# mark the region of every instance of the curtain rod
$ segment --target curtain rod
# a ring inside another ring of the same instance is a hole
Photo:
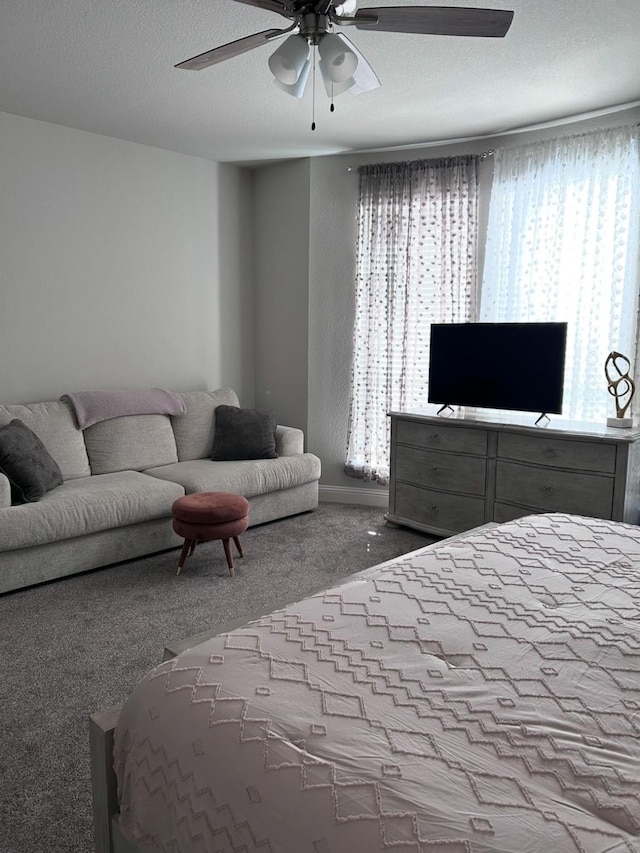
[[[495,149],[489,149],[477,155],[471,153],[461,154],[452,156],[456,157],[457,156],[461,157],[468,156],[478,156],[480,160],[485,160],[495,154]],[[358,168],[365,165],[379,165],[385,162],[398,162],[396,161],[380,161],[380,164],[376,163],[370,164],[360,164],[360,166],[351,166],[347,167],[347,171],[350,172],[357,171]],[[431,158],[434,159],[441,159],[439,158]],[[423,159],[429,159],[428,157]]]

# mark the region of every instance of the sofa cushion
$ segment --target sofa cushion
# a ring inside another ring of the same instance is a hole
[[[228,461],[194,460],[146,470],[146,474],[180,484],[189,493],[212,491],[225,491],[238,493],[248,498],[290,488],[318,480],[320,476],[320,461],[314,454],[306,453],[276,459],[244,461]]]
[[[11,489],[10,482],[4,474],[0,473],[0,508],[11,506]]]
[[[92,473],[101,474],[128,470],[139,471],[152,466],[164,465],[177,461],[177,450],[169,416],[151,414],[119,417],[95,424],[84,431],[84,437]]]
[[[277,421],[275,412],[264,409],[246,409],[221,404],[216,410],[215,432],[213,450],[211,456],[213,460],[226,461],[267,459],[277,458],[275,436]]]
[[[171,421],[176,443],[178,458],[180,462],[211,457],[213,446],[215,427],[215,410],[217,406],[222,405],[238,406],[239,402],[237,396],[231,388],[223,388],[215,391],[201,391],[185,392],[181,394],[186,406],[186,413],[179,417],[172,417]]]
[[[0,469],[11,482],[12,502],[17,503],[38,501],[49,491],[62,484],[63,479],[59,466],[36,434],[19,419],[15,419],[0,428]]]
[[[279,456],[300,454],[304,452],[304,434],[301,429],[279,425],[276,428],[275,438],[276,440],[276,451]]]
[[[35,432],[59,466],[64,480],[89,476],[91,471],[82,432],[77,425],[72,409],[68,404],[57,401],[21,405],[0,405],[0,425],[4,425],[17,418]]]
[[[131,471],[68,480],[56,489],[48,493],[38,502],[0,509],[0,551],[36,546],[60,540],[69,539],[95,532],[165,517],[170,525],[172,503],[184,493],[184,489],[175,483],[167,482]]]

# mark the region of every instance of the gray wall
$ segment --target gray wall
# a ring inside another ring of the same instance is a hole
[[[16,116],[0,112],[0,401],[24,402],[53,399],[68,391],[95,388],[167,387],[181,390],[232,385],[249,404],[253,399],[253,316],[250,248],[251,220],[247,213],[252,181],[247,173],[233,167]]]
[[[302,326],[308,309],[308,409],[306,415],[307,447],[322,458],[321,497],[329,499],[385,505],[388,494],[381,487],[346,477],[343,472],[346,447],[354,301],[356,214],[358,183],[357,166],[365,163],[444,156],[466,152],[480,152],[536,139],[581,132],[595,127],[640,120],[640,109],[636,109],[577,123],[460,144],[316,158],[310,160],[309,183],[310,208],[305,212],[300,204],[300,216],[305,215],[309,235],[308,258],[308,280],[304,279],[303,263],[282,270],[282,274],[294,276],[289,282],[262,277],[261,264],[257,281],[262,304],[269,302],[271,311],[288,310],[291,327]],[[257,204],[266,205],[268,198],[285,199],[298,190],[303,171],[290,164],[278,171],[278,182],[266,182],[262,173],[274,173],[273,165],[257,171],[255,186]],[[256,258],[262,258],[268,241],[268,253],[276,258],[291,246],[291,232],[270,226],[267,232],[256,222]],[[282,387],[286,384],[290,369],[297,383],[301,383],[299,355],[300,341],[296,340],[288,359],[281,340],[277,356]],[[493,161],[489,158],[481,163],[481,227],[485,228]],[[295,289],[308,292],[308,307],[303,305],[297,317],[293,313],[287,296]],[[265,348],[260,350],[263,361],[259,370],[269,372],[270,352]],[[296,220],[295,233],[299,235],[305,228]],[[301,258],[304,254],[303,247],[295,246]]]
[[[310,160],[297,160],[268,166],[257,170],[254,177],[254,233],[260,235],[254,246],[255,307],[256,405],[276,410],[280,423],[307,430],[309,363],[309,252],[311,241],[309,230],[310,188]]]

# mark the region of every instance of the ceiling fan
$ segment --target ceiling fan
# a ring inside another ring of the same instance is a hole
[[[276,86],[295,97],[302,97],[315,56],[316,46],[320,56],[319,67],[328,95],[332,98],[347,91],[353,94],[369,91],[381,85],[375,72],[355,45],[344,35],[333,30],[337,27],[354,27],[361,30],[387,32],[482,37],[505,37],[513,18],[513,11],[449,6],[400,6],[357,9],[357,0],[234,0],[241,3],[280,14],[292,23],[283,29],[268,29],[214,48],[177,64],[176,69],[201,70],[268,43],[292,32],[270,58],[269,63]]]

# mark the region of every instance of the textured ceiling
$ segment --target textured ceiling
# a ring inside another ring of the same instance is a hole
[[[259,30],[288,25],[283,17],[229,0],[0,0],[0,110],[7,112],[215,160],[243,162],[408,145],[484,136],[640,102],[640,0],[464,0],[458,5],[515,9],[513,24],[505,39],[458,38],[345,30],[379,75],[383,87],[371,93],[337,98],[333,115],[321,84],[316,97],[316,132],[310,130],[312,111],[311,85],[301,101],[281,92],[272,84],[267,62],[273,43],[199,72],[179,71],[172,66],[188,57]],[[386,5],[430,5],[424,0],[360,0],[359,8]]]

